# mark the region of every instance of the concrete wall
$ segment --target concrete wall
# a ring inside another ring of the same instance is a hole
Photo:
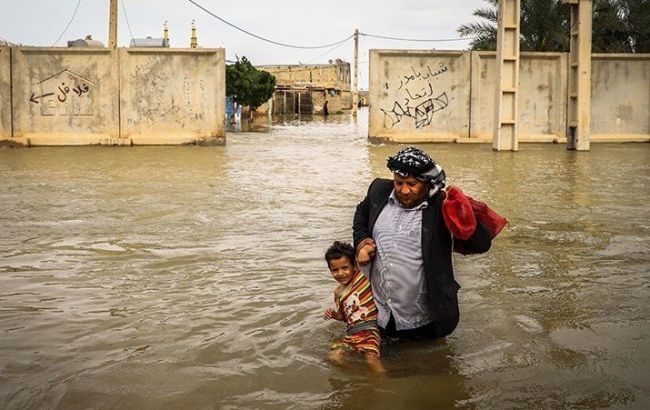
[[[120,49],[120,124],[122,137],[130,139],[134,145],[147,144],[173,144],[194,143],[223,144],[225,140],[225,68],[224,49],[130,49]]]
[[[90,145],[95,144],[118,145],[145,144],[225,144],[225,62],[223,49],[138,49],[72,48],[2,47],[0,53],[0,143],[21,145]]]
[[[323,114],[323,108],[326,100],[328,103],[328,114],[334,114],[341,113],[344,107],[343,108],[342,94],[337,92],[333,96],[330,92],[323,90],[313,90],[311,93],[314,112],[316,114]]]
[[[593,54],[592,59],[591,108],[591,135],[592,141],[616,141],[622,139],[629,141],[650,141],[650,54]]]
[[[10,59],[10,53],[11,51],[9,47],[0,47],[0,141],[11,139],[11,91],[10,78],[11,74]]]
[[[457,52],[422,50],[371,50],[370,58],[369,121],[369,136],[370,140],[400,142],[429,142],[446,141],[491,143],[494,130],[494,110],[496,94],[496,65],[494,52]],[[596,141],[650,141],[650,54],[594,54],[592,59],[591,140]],[[520,67],[517,118],[519,142],[566,142],[568,83],[568,53],[525,52],[520,54]]]
[[[309,86],[313,87],[332,88],[349,91],[351,89],[350,84],[350,63],[339,60],[333,64],[303,65],[274,65],[256,66],[256,68],[266,71],[272,74],[276,77],[276,85],[286,87],[304,87]]]
[[[457,51],[406,50],[370,50],[370,86],[369,137],[384,140],[406,142],[438,141],[442,142],[465,138],[469,135],[470,85],[470,53]]]
[[[83,48],[43,48],[18,47],[12,48],[13,122],[13,141],[18,144],[31,145],[75,145],[119,143],[118,104],[117,52],[107,49]]]
[[[566,142],[567,66],[568,57],[567,53],[535,53],[525,52],[520,55],[520,78],[518,102],[518,114],[519,142]],[[494,110],[496,94],[496,52],[471,52],[472,63],[471,84],[472,93],[470,139],[458,142],[491,142],[494,129]]]

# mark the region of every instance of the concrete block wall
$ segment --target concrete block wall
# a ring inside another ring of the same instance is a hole
[[[21,47],[12,49],[12,69],[13,141],[19,144],[30,145],[74,145],[109,144],[119,140],[118,115],[118,101],[117,52],[108,49],[88,48],[39,48]]]
[[[11,76],[10,55],[11,51],[9,47],[0,47],[0,141],[10,139],[12,131],[11,120],[11,86],[10,82]]]
[[[403,50],[370,50],[370,86],[369,137],[384,140],[404,142],[422,142],[427,141],[450,142],[460,138],[468,138],[470,125],[470,53],[460,51]]]
[[[494,52],[411,50],[370,50],[369,115],[369,140],[406,143],[455,141],[491,143],[494,130],[494,109],[496,98],[496,65]],[[596,141],[650,141],[650,54],[594,54],[592,58],[591,115],[591,140]],[[525,52],[520,54],[520,67],[517,124],[520,142],[566,142],[568,83],[568,53],[549,53]]]
[[[120,49],[120,127],[122,137],[130,139],[134,145],[153,145],[201,143],[210,144],[223,144],[225,140],[225,49],[146,49]]]
[[[134,49],[74,48],[2,47],[0,54],[0,143],[14,145],[121,145],[144,144],[160,145],[173,144],[225,144],[225,54],[223,49]]]
[[[519,142],[566,142],[567,70],[568,55],[564,53],[533,53],[525,52],[520,54],[520,77],[518,107]],[[491,142],[494,130],[494,108],[496,101],[496,52],[471,52],[472,69],[471,80],[472,97],[471,112],[471,123],[469,141],[461,142]]]
[[[325,101],[329,102],[328,103],[328,110],[329,114],[341,113],[343,109],[342,99],[342,95],[339,93],[332,95],[326,91],[322,90],[312,90],[311,92],[313,108],[315,114],[322,114]]]
[[[627,141],[650,141],[650,54],[593,54],[592,59],[591,98],[592,105],[591,114],[591,141],[615,141],[623,139]]]

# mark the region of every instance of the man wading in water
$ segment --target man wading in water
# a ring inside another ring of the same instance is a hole
[[[474,231],[467,240],[453,239],[443,217],[442,206],[445,195],[445,172],[423,151],[414,147],[409,147],[388,158],[387,166],[393,174],[393,179],[375,179],[371,184],[364,200],[358,204],[354,217],[353,228],[354,243],[359,264],[364,265],[371,263],[370,274],[372,288],[378,312],[377,322],[383,337],[403,339],[429,339],[448,335],[456,328],[459,318],[457,293],[460,286],[454,279],[452,263],[452,246],[460,245],[469,253],[482,253],[488,251],[491,245],[491,236],[486,226],[478,222]]]

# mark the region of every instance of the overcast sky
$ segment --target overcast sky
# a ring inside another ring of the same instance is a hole
[[[461,24],[477,20],[472,14],[475,9],[488,6],[484,0],[333,0],[326,1],[265,0],[193,0],[198,4],[238,27],[277,42],[302,46],[315,46],[334,43],[347,37],[357,28],[363,33],[402,38],[435,39],[458,39],[456,29]],[[336,49],[329,51],[332,47],[306,50],[277,46],[252,37],[225,24],[186,0],[118,0],[118,43],[119,47],[128,47],[131,37],[162,37],[163,22],[168,21],[171,47],[189,47],[191,23],[195,19],[200,47],[225,47],[227,59],[234,60],[236,56],[245,56],[255,64],[271,64],[326,63],[331,59],[340,58],[352,63],[354,41],[350,40]],[[0,0],[0,37],[12,43],[37,46],[52,46],[65,29],[72,17],[79,0]],[[70,26],[56,45],[65,46],[67,40],[83,38],[88,34],[107,45],[109,0],[82,0]],[[450,42],[405,42],[371,38],[361,36],[360,41],[360,87],[366,90],[368,77],[368,50],[380,48],[441,49],[467,50],[469,40]]]

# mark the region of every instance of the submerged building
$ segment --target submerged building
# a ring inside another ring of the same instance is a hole
[[[274,95],[270,103],[263,106],[258,111],[270,111],[274,114],[323,114],[325,105],[329,113],[335,113],[352,108],[352,102],[350,72],[351,74],[350,63],[337,59],[328,64],[298,65],[269,65],[255,66],[259,69],[266,71],[274,75],[276,79],[276,85]]]

